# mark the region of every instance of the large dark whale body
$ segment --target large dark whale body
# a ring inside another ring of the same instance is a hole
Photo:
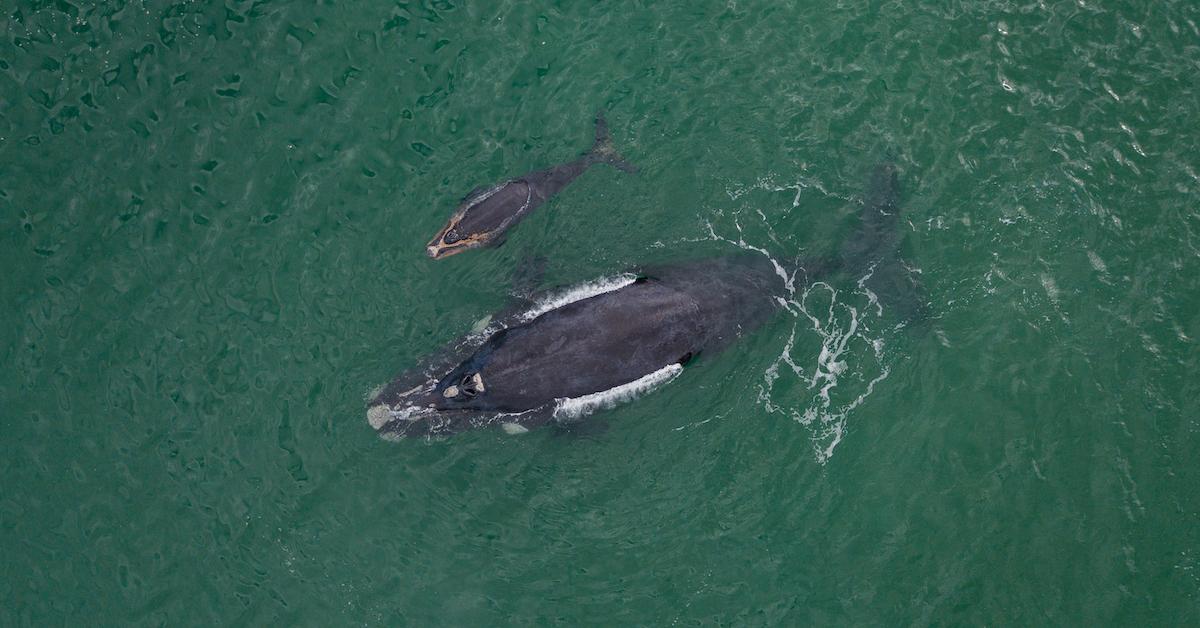
[[[609,136],[606,122],[602,114],[597,114],[594,145],[591,150],[575,160],[545,169],[532,172],[496,185],[477,188],[466,196],[447,223],[427,245],[427,252],[430,257],[439,259],[473,248],[499,244],[506,232],[531,212],[556,194],[596,163],[606,163],[630,173],[636,169],[617,154]]]
[[[563,305],[525,322],[519,314],[497,325],[500,329],[481,342],[463,342],[452,359],[441,361],[442,372],[436,365],[397,378],[371,401],[368,416],[372,425],[384,435],[420,435],[461,431],[500,420],[528,427],[550,420],[557,402],[618,388],[672,366],[685,364],[695,355],[717,351],[766,320],[777,306],[770,296],[781,291],[782,281],[765,258],[745,255],[654,269],[617,289]]]
[[[395,379],[369,401],[368,421],[384,437],[417,436],[457,432],[500,422],[530,427],[550,421],[564,400],[584,398],[647,380],[681,366],[700,353],[713,354],[769,319],[784,297],[784,272],[762,255],[742,254],[729,257],[684,263],[648,271],[620,287],[556,307],[530,319],[518,313],[499,319],[488,337],[468,335],[417,368]],[[891,262],[897,245],[898,208],[895,170],[886,163],[875,170],[861,214],[861,225],[837,255],[807,260],[800,265],[809,281],[843,270],[856,274]]]

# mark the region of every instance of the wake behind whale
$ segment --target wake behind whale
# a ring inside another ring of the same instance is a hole
[[[837,252],[841,281],[801,274],[785,279],[788,296],[783,299],[782,310],[793,319],[774,359],[764,368],[757,401],[768,413],[786,416],[806,428],[814,457],[820,464],[828,461],[850,428],[851,416],[892,373],[897,354],[894,349],[895,335],[907,329],[923,329],[928,314],[914,270],[899,257],[900,214],[896,169],[883,163],[872,172],[854,231]],[[743,207],[712,218],[715,223],[706,221],[707,240],[718,241],[771,258],[771,252],[755,243],[763,240],[761,229],[766,229],[766,239],[778,246],[780,239],[771,229],[770,220],[801,208],[803,196],[812,191],[823,197],[848,200],[816,180],[806,179],[782,184],[767,176],[747,186],[733,186],[727,193]],[[785,191],[790,193],[784,206],[771,205]],[[782,268],[786,263],[771,261]]]

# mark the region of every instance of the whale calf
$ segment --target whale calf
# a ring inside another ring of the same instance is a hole
[[[541,170],[531,172],[495,185],[478,187],[464,198],[447,223],[431,240],[426,247],[427,254],[434,259],[441,259],[467,250],[502,243],[505,233],[531,212],[563,189],[594,164],[605,163],[627,172],[635,172],[636,168],[623,159],[616,151],[612,143],[603,114],[598,112],[595,121],[595,140],[592,148],[577,159]]]
[[[741,252],[732,256],[679,263],[610,279],[555,299],[542,299],[536,306],[494,316],[484,331],[464,336],[385,386],[368,401],[367,421],[385,438],[439,435],[498,424],[510,431],[522,431],[549,422],[564,411],[605,405],[607,399],[626,397],[676,376],[696,355],[713,355],[770,319],[786,297],[784,272],[765,256]],[[887,163],[875,168],[860,215],[860,225],[836,254],[809,258],[799,263],[804,279],[811,282],[836,273],[883,275],[882,270],[899,265],[897,256],[899,215],[897,178],[894,167]]]

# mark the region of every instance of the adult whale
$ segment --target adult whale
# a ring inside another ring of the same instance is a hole
[[[426,251],[431,258],[440,259],[473,248],[497,245],[503,241],[504,234],[527,215],[563,189],[594,164],[605,163],[627,172],[637,171],[617,153],[611,141],[603,112],[597,114],[595,121],[595,140],[592,148],[577,159],[541,170],[531,172],[495,185],[478,187],[465,197],[447,223],[429,242]]]
[[[563,401],[630,386],[645,378],[668,377],[699,353],[717,351],[767,319],[776,306],[769,296],[783,285],[766,259],[746,255],[663,267],[645,274],[620,277],[594,295],[537,314],[538,310],[518,312],[495,321],[491,335],[468,336],[432,358],[429,363],[393,380],[369,402],[368,420],[384,436],[409,436],[457,432],[498,422],[529,428],[549,421]]]
[[[368,403],[368,421],[384,438],[454,433],[498,423],[522,429],[546,423],[564,410],[644,388],[674,376],[698,353],[713,354],[769,319],[784,295],[785,272],[762,255],[742,255],[683,263],[628,276],[578,300],[565,299],[499,317],[486,332],[467,335],[384,387]],[[875,168],[861,214],[861,224],[837,255],[806,260],[800,265],[809,281],[844,270],[856,274],[894,258],[898,217],[896,172],[889,163]]]

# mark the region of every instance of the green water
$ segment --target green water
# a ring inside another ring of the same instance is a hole
[[[1200,415],[1197,340],[1200,336],[1200,6],[1186,1],[722,3],[342,2],[4,1],[0,14],[0,366],[0,624],[323,625],[377,624],[1180,625],[1200,623]],[[781,261],[834,249],[850,230],[870,165],[887,153],[899,164],[905,214],[903,256],[920,275],[932,320],[908,328],[850,278],[796,290],[797,308],[643,398],[589,418],[609,427],[584,434],[475,432],[435,441],[382,442],[365,422],[364,395],[508,302],[512,269],[529,253],[548,258],[545,288],[608,276],[638,264],[757,247]],[[592,114],[606,108],[617,147],[642,170],[636,177],[598,166],[522,224],[502,248],[429,261],[422,247],[470,188],[573,157],[590,145]]]

